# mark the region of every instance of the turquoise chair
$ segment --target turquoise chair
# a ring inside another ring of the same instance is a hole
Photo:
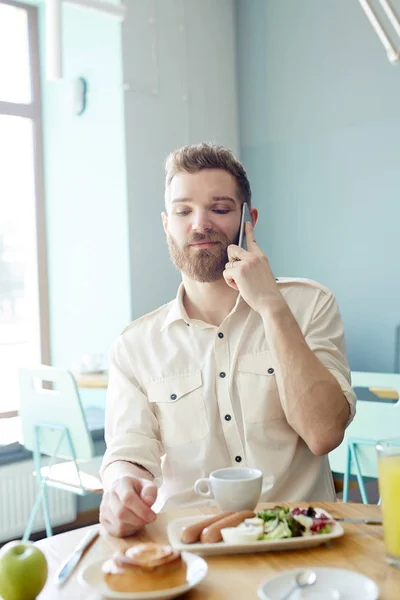
[[[344,473],[343,490],[343,501],[348,502],[350,476],[355,474],[363,503],[369,503],[364,477],[377,478],[378,474],[377,454],[375,448],[378,441],[393,438],[400,438],[400,399],[396,402],[388,402],[382,399],[375,401],[358,401],[356,416],[345,432],[345,437],[341,445],[329,454],[329,458],[332,472]],[[389,390],[395,390],[400,398],[400,374],[373,373],[363,372],[351,372],[352,386],[356,388],[385,388]]]
[[[20,414],[24,446],[33,453],[38,489],[38,494],[23,536],[23,540],[29,540],[40,505],[42,507],[47,537],[52,535],[52,529],[48,503],[47,490],[49,486],[82,496],[103,491],[99,473],[102,456],[95,457],[93,442],[87,423],[74,377],[69,371],[49,366],[40,366],[36,368],[25,368],[19,370],[20,402]],[[44,455],[48,458],[43,461]]]

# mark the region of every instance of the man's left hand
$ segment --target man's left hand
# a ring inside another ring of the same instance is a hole
[[[254,310],[260,313],[269,305],[282,305],[283,299],[271,269],[267,258],[263,253],[257,244],[254,238],[254,230],[248,221],[245,225],[246,242],[248,250],[245,250],[235,245],[228,246],[228,253],[229,263],[226,264],[223,275],[227,284],[234,289],[238,290],[248,305]]]

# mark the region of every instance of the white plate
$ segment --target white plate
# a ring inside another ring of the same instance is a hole
[[[315,571],[317,575],[317,579],[315,584],[307,589],[297,590],[290,596],[290,600],[377,600],[379,597],[379,590],[375,582],[367,577],[357,572],[344,569],[323,567],[308,567],[308,569]],[[295,575],[302,569],[294,569],[296,570],[285,571],[267,579],[261,583],[258,589],[258,598],[261,600],[280,600],[284,594],[290,590],[293,584]]]
[[[102,567],[104,560],[92,562],[82,569],[78,574],[78,579],[81,584],[90,587],[103,597],[108,598],[124,600],[154,600],[175,598],[183,594],[201,582],[207,574],[208,567],[206,562],[200,557],[190,553],[185,552],[181,555],[187,566],[187,583],[181,586],[160,591],[133,593],[115,591],[109,588],[104,581],[102,571]]]
[[[270,540],[250,542],[239,544],[228,544],[222,541],[214,544],[197,543],[193,544],[183,544],[180,540],[180,534],[183,527],[207,519],[207,514],[202,516],[186,517],[174,520],[169,523],[167,531],[170,544],[177,549],[205,555],[234,554],[287,550],[295,550],[313,547],[323,544],[343,535],[344,531],[341,525],[337,522],[334,523],[331,533],[327,534],[320,534],[276,540]],[[332,518],[330,514],[318,508],[318,512],[326,514],[330,518]]]

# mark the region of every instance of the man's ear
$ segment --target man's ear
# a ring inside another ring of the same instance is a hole
[[[165,233],[169,232],[168,231],[168,216],[166,212],[162,212],[161,214],[162,218],[162,222]]]
[[[252,208],[250,211],[252,218],[252,222],[253,228],[254,228],[258,220],[258,211],[256,208]]]

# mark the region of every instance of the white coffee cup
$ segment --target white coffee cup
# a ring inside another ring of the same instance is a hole
[[[85,372],[99,372],[102,370],[103,358],[102,354],[96,353],[93,354],[87,353],[81,356],[80,363],[80,371],[84,373]]]
[[[194,485],[194,491],[200,496],[207,498],[214,498],[220,509],[226,511],[232,511],[253,510],[259,501],[261,495],[263,479],[263,473],[258,469],[242,467],[231,467],[213,471],[208,478],[202,478],[197,480]]]

